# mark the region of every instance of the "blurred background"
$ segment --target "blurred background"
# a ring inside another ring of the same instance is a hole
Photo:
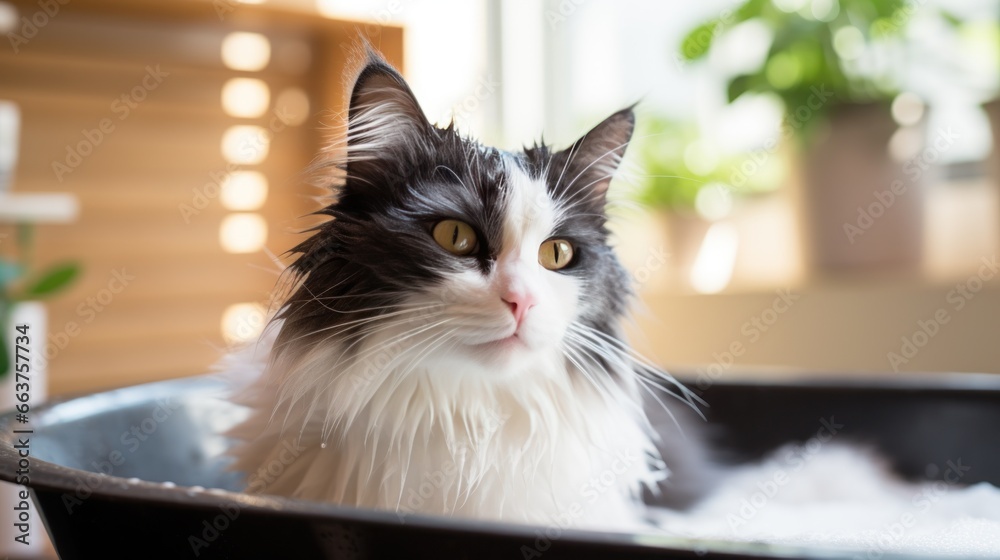
[[[705,382],[751,370],[772,374],[803,370],[845,375],[900,371],[1000,371],[1000,170],[995,139],[1000,137],[1000,13],[999,0],[705,0],[698,2],[575,0],[174,0],[0,0],[0,185],[0,301],[6,322],[36,324],[32,360],[53,396],[204,373],[228,346],[250,339],[262,328],[272,288],[320,193],[302,172],[332,135],[343,113],[343,69],[362,34],[403,70],[431,121],[456,121],[462,130],[502,147],[516,148],[540,138],[563,147],[611,113],[638,100],[639,128],[615,188],[615,242],[636,283],[639,299],[631,334],[638,348],[666,367],[689,371]]]

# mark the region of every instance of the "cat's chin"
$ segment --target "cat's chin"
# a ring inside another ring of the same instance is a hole
[[[477,342],[464,345],[461,353],[472,361],[480,364],[493,375],[500,374],[505,371],[514,372],[523,370],[537,360],[539,350],[527,338],[523,333],[515,333],[506,337],[484,342]]]
[[[472,348],[474,351],[481,352],[488,354],[498,354],[507,355],[514,352],[528,350],[528,346],[520,334],[516,333],[501,339],[486,342],[473,345]]]

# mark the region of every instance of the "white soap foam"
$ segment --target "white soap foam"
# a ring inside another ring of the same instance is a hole
[[[800,447],[785,447],[758,464],[734,469],[699,505],[685,512],[657,510],[654,517],[665,533],[682,537],[847,549],[857,558],[876,559],[893,552],[921,554],[1000,557],[1000,489],[985,483],[966,486],[962,480],[972,468],[957,458],[942,465],[927,466],[948,480],[908,485],[894,477],[872,453],[842,445],[827,445],[808,454]]]

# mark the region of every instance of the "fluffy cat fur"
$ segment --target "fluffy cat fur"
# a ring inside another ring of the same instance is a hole
[[[696,397],[633,353],[622,339],[618,326],[630,297],[629,278],[608,243],[606,193],[634,129],[632,109],[616,112],[568,148],[559,152],[540,144],[516,153],[491,148],[429,123],[402,77],[376,54],[368,52],[350,92],[345,151],[325,172],[337,178],[332,201],[318,213],[330,217],[296,248],[290,290],[261,340],[240,359],[260,377],[238,397],[252,408],[249,418],[233,432],[242,442],[231,451],[235,468],[247,473],[248,491],[392,510],[510,521],[610,528],[631,526],[643,516],[642,492],[661,489],[675,462],[688,471],[698,451],[680,440],[659,441],[644,409],[651,404],[663,413],[663,399],[676,398],[686,409]],[[474,229],[479,245],[467,256],[454,256],[439,245],[432,234],[436,222],[459,219]],[[575,247],[571,263],[559,271],[539,265],[539,245],[552,238],[568,240]]]

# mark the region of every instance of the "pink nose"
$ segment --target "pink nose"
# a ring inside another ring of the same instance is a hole
[[[535,304],[534,298],[531,294],[518,292],[507,292],[502,298],[504,302],[508,304],[518,327],[520,325],[527,313]]]

